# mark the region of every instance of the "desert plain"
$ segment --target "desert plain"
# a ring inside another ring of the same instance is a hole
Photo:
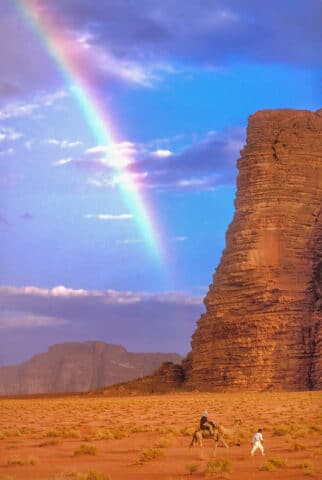
[[[112,397],[108,396],[68,396],[0,399],[0,480],[168,480],[207,478],[212,479],[220,478],[244,480],[263,480],[268,479],[295,480],[309,478],[322,479],[322,392],[309,392],[235,393],[177,393],[160,395]],[[213,456],[213,440],[205,440],[203,448],[188,446],[203,409],[207,409],[211,418],[226,427],[231,427],[236,419],[241,421],[238,431],[226,439],[230,448],[219,447]],[[265,457],[257,451],[254,457],[250,456],[252,435],[261,426],[264,432]]]

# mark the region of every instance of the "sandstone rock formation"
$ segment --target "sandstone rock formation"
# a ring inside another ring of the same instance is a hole
[[[97,390],[91,393],[95,395],[119,396],[138,395],[158,393],[167,393],[184,389],[184,371],[182,366],[169,361],[163,363],[152,375],[146,376],[124,383],[113,385],[113,386]]]
[[[186,386],[208,390],[227,389],[322,389],[321,371],[322,363],[321,347],[322,281],[322,236],[321,213],[322,187],[322,110],[315,112],[291,110],[269,110],[257,112],[250,117],[247,132],[247,143],[238,162],[239,173],[237,183],[236,211],[226,236],[226,247],[205,299],[206,313],[202,315],[192,339],[192,349],[185,362]]]
[[[178,354],[154,353],[131,353],[121,346],[99,342],[88,342],[81,343],[67,343],[51,346],[47,352],[35,356],[30,360],[19,365],[3,367],[0,368],[0,395],[15,395],[43,393],[82,392],[125,381],[151,374],[165,361],[181,362],[181,358]]]

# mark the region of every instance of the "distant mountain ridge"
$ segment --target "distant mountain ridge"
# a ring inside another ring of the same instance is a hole
[[[84,342],[70,342],[51,346],[46,353],[37,354],[27,361],[18,365],[0,367],[0,395],[20,395],[46,393],[82,392],[99,388],[117,383],[124,382],[153,373],[164,362],[170,362],[181,363],[182,357],[175,353],[136,353],[128,352],[123,346],[111,344],[100,341],[88,341]]]

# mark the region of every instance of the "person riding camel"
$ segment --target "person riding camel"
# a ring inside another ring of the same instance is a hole
[[[213,436],[214,434],[215,423],[209,420],[208,416],[209,416],[207,411],[205,410],[202,414],[200,421],[200,429],[204,431],[209,431],[210,436]]]

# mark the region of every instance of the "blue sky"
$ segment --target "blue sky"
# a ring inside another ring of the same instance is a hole
[[[87,0],[28,0],[20,1],[2,0],[0,7],[0,161],[1,171],[0,224],[1,236],[0,289],[0,364],[17,362],[45,349],[52,343],[73,340],[99,339],[122,344],[130,350],[188,352],[191,334],[203,308],[202,302],[225,244],[225,232],[233,217],[237,158],[245,141],[248,116],[259,109],[290,108],[317,110],[321,104],[321,3],[314,0],[272,1],[142,0],[138,3],[127,0],[102,0],[97,3]],[[21,13],[21,5],[57,26],[73,59],[77,60],[84,77],[100,100],[101,109],[107,112],[118,133],[117,141],[106,145],[99,144],[74,94],[79,79],[64,76],[44,41]],[[141,220],[124,197],[128,178],[117,178],[110,164],[114,157],[127,157],[129,175],[135,182],[151,214],[151,223],[162,247],[162,255],[153,255],[140,226]]]

